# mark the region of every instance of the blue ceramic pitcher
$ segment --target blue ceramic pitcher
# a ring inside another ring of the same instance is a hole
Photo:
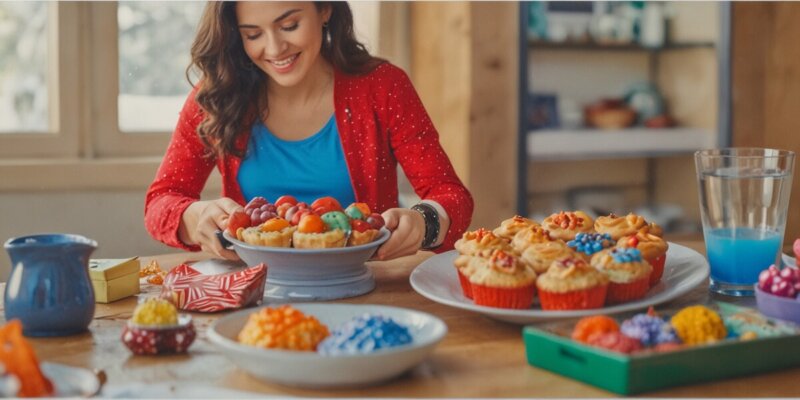
[[[90,256],[97,246],[95,241],[78,235],[64,234],[40,234],[9,239],[4,246],[10,257],[12,264],[11,272],[4,296],[6,320],[18,319],[22,322],[24,336],[61,336],[85,332],[93,317],[95,305],[94,294],[88,273],[88,264]]]

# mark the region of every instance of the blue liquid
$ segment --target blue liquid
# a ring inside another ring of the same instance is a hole
[[[746,285],[753,284],[758,281],[758,276],[760,272],[776,262],[783,236],[778,231],[749,228],[722,228],[705,231],[705,238],[707,254],[711,269],[711,277],[716,282]]]

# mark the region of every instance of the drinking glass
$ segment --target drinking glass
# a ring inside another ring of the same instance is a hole
[[[795,154],[791,151],[755,148],[728,148],[697,151],[695,156],[703,231],[711,274],[710,291],[735,296],[751,296],[760,272],[773,264],[779,265],[791,188]]]

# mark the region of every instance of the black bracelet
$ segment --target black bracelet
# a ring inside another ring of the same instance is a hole
[[[423,249],[431,249],[438,238],[440,230],[440,226],[439,215],[435,208],[429,204],[423,203],[418,203],[410,208],[418,212],[423,216],[425,223],[425,235],[421,247]]]

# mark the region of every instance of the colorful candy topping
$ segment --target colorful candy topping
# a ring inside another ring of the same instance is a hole
[[[627,336],[638,340],[645,346],[654,346],[662,343],[679,342],[680,340],[672,326],[662,318],[654,315],[644,314],[637,314],[631,319],[624,321],[621,328],[621,332]]]
[[[583,225],[584,219],[578,216],[573,212],[567,212],[561,211],[552,218],[553,223],[559,226],[563,229],[569,229],[571,230]]]
[[[606,233],[601,234],[599,233],[578,233],[574,240],[567,242],[567,246],[574,248],[578,251],[590,255],[596,253],[604,249],[612,246],[613,242],[610,235]]]
[[[355,220],[363,220],[372,213],[369,207],[366,203],[353,203],[345,209],[345,213],[351,218]]]
[[[351,229],[350,219],[344,212],[340,211],[331,211],[322,215],[322,219],[327,226],[328,230],[333,230],[338,229],[346,232],[350,232],[352,228]]]
[[[727,336],[727,332],[721,317],[714,311],[704,306],[698,305],[684,308],[674,315],[670,321],[680,339],[686,344],[692,345],[713,342],[723,339]]]
[[[610,253],[616,263],[623,263],[642,262],[641,251],[635,248],[615,248]]]
[[[322,233],[326,231],[327,227],[322,218],[315,214],[305,214],[300,220],[298,224],[298,231],[302,233]]]
[[[282,218],[276,217],[277,218],[272,218],[266,221],[259,227],[262,232],[277,232],[282,230],[290,226],[290,223],[286,220]]]
[[[252,226],[260,225],[261,224],[269,219],[278,217],[277,208],[275,205],[271,204],[263,197],[254,197],[244,208],[245,213],[250,219]]]
[[[130,322],[140,326],[164,326],[177,325],[178,321],[178,311],[174,304],[167,300],[155,298],[150,298],[136,306]]]
[[[572,339],[581,342],[587,343],[592,336],[605,333],[616,332],[620,330],[618,323],[612,318],[602,315],[586,317],[579,320],[572,333]]]
[[[391,318],[378,315],[365,314],[344,324],[333,332],[329,337],[319,344],[318,352],[327,356],[358,354],[368,353],[382,349],[390,348],[409,344],[413,340],[408,328],[396,322]]]
[[[489,258],[490,266],[496,270],[500,272],[513,273],[517,270],[520,265],[516,257],[509,254],[502,250],[494,250],[491,254]]]
[[[248,345],[265,348],[307,351],[314,351],[322,340],[329,336],[328,328],[319,322],[315,317],[306,315],[291,306],[286,305],[276,308],[263,308],[252,314],[238,336],[239,342]]]
[[[763,271],[759,274],[758,287],[765,292],[778,296],[790,298],[795,298],[800,291],[800,269],[789,267],[779,269],[773,264],[767,269]]]

